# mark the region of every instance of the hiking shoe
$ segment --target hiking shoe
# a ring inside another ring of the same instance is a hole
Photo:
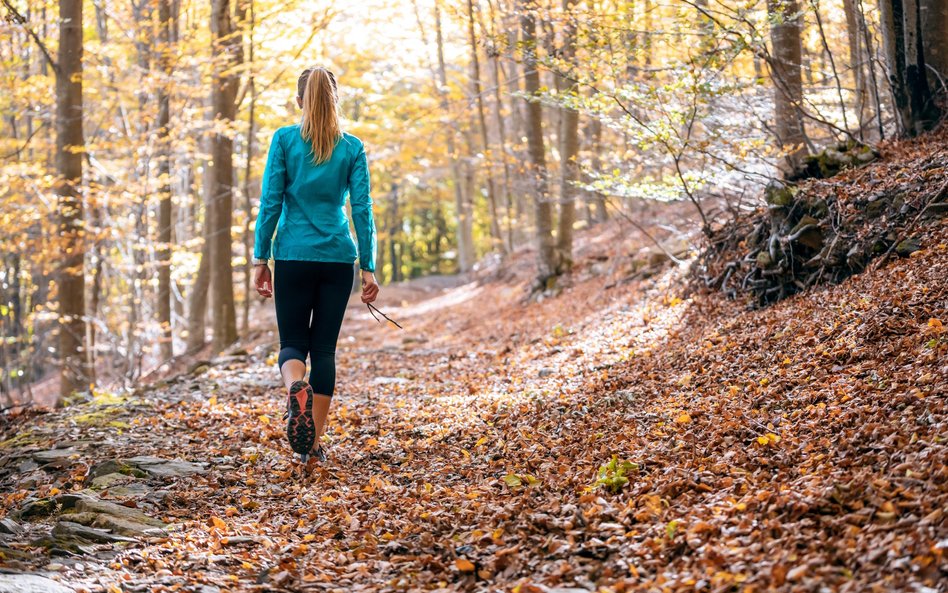
[[[312,415],[313,391],[308,382],[301,380],[293,383],[289,389],[287,405],[287,438],[293,451],[300,454],[309,454],[313,447],[315,440],[315,427]]]
[[[321,445],[317,445],[310,453],[310,458],[314,459],[320,463],[326,462],[327,458],[325,451]]]

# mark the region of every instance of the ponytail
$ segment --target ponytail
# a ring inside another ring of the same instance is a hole
[[[337,87],[335,77],[328,69],[321,67],[313,67],[304,71],[298,79],[298,95],[302,100],[303,116],[301,130],[302,137],[311,143],[314,165],[328,161],[331,157],[336,143],[341,135],[339,119],[337,109]]]

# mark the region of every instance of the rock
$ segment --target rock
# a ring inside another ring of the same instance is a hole
[[[70,449],[56,449],[34,452],[31,457],[37,462],[41,464],[47,464],[56,461],[68,459],[73,456],[78,456],[79,453],[74,449],[68,448]]]
[[[772,207],[786,207],[791,205],[793,201],[793,195],[791,189],[784,184],[778,181],[773,181],[765,188],[765,201]]]
[[[17,522],[10,518],[0,519],[0,533],[11,534],[18,534],[22,532],[23,528]]]
[[[170,477],[184,477],[190,475],[203,473],[206,471],[203,466],[193,463],[181,460],[170,460],[149,456],[140,456],[123,460],[127,464],[134,466],[152,476],[165,478]]]
[[[128,484],[113,486],[104,491],[111,498],[140,498],[148,496],[153,491],[147,486],[137,482],[133,482]]]
[[[0,593],[75,593],[73,589],[55,581],[42,576],[29,574],[0,574]]]
[[[136,479],[121,473],[109,473],[98,476],[92,480],[91,485],[93,489],[105,489],[117,484],[119,484]]]
[[[66,539],[77,538],[91,542],[102,543],[135,542],[135,539],[110,533],[104,530],[98,529],[67,521],[59,521],[52,531],[52,535],[59,539]]]
[[[56,506],[52,499],[42,499],[29,501],[18,510],[15,515],[17,518],[42,517],[51,515],[54,511]]]
[[[28,459],[21,462],[18,466],[18,472],[22,474],[32,471],[41,467],[36,462],[31,459]]]
[[[106,514],[98,514],[91,526],[110,531],[113,533],[131,537],[138,537],[155,535],[159,535],[164,531],[157,527],[124,519]]]
[[[76,523],[90,527],[99,515],[95,513],[90,513],[84,512],[82,513],[67,513],[60,516],[61,520],[65,520],[74,523]]]
[[[146,473],[125,463],[114,460],[109,460],[96,465],[90,470],[89,475],[94,478],[110,474],[119,474],[133,476],[143,478],[147,476]]]
[[[545,367],[540,369],[538,374],[540,378],[545,378],[551,376],[555,373],[555,370],[551,368]]]
[[[62,510],[73,510],[80,499],[96,499],[96,493],[89,489],[84,489],[80,491],[64,493],[59,495],[54,498],[55,503],[61,506]]]
[[[82,498],[76,504],[76,510],[79,512],[88,512],[105,514],[132,522],[162,528],[166,525],[161,521],[150,517],[139,510],[130,508],[106,501],[92,498]]]
[[[921,249],[921,245],[919,239],[916,237],[912,237],[901,241],[896,245],[895,250],[899,256],[906,257]]]

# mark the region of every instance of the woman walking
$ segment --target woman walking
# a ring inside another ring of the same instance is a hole
[[[272,138],[262,184],[261,201],[255,229],[254,265],[256,290],[264,297],[274,297],[280,341],[279,367],[287,392],[287,437],[292,448],[305,462],[311,456],[320,461],[327,459],[319,440],[323,434],[335,384],[335,347],[353,283],[353,263],[358,255],[361,270],[362,302],[371,304],[380,292],[374,274],[375,228],[371,204],[369,172],[363,144],[357,137],[341,131],[337,110],[337,85],[333,73],[323,67],[306,68],[297,81],[297,103],[303,110],[302,123],[278,129]],[[358,251],[352,238],[344,208],[347,193],[358,241]],[[308,353],[311,367],[308,381],[304,380]],[[272,281],[268,260],[275,259]]]

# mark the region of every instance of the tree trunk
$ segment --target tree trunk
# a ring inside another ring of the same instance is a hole
[[[945,93],[948,82],[948,0],[920,0],[920,18],[922,26],[922,37],[924,41],[924,59],[927,66],[938,75],[933,80],[936,86],[935,93]]]
[[[400,228],[398,210],[398,183],[393,182],[391,187],[390,198],[391,205],[390,208],[388,229],[389,239],[388,244],[390,261],[392,269],[391,278],[391,282],[400,282],[403,278],[397,249],[398,245],[398,237]]]
[[[862,35],[859,18],[857,11],[856,0],[843,0],[843,4],[846,21],[850,64],[853,72],[855,99],[855,107],[858,125],[858,137],[863,141],[867,120],[866,114],[869,100],[866,72],[867,67],[871,69],[871,63],[867,61],[868,54],[863,51]]]
[[[86,338],[85,301],[83,205],[81,193],[84,146],[82,65],[83,49],[82,31],[83,23],[82,3],[74,0],[59,0],[60,32],[56,81],[56,123],[57,131],[55,164],[59,180],[57,187],[60,237],[64,241],[59,279],[60,334],[59,346],[61,365],[60,397],[64,398],[76,391],[89,388],[90,370],[84,347]]]
[[[803,97],[801,68],[802,54],[802,35],[801,13],[798,0],[768,0],[768,14],[771,21],[771,38],[773,49],[770,65],[774,89],[776,136],[784,156],[782,169],[785,175],[798,170],[806,153],[803,121],[801,112]]]
[[[902,134],[914,136],[932,127],[939,115],[933,101],[927,80],[924,45],[918,0],[880,0],[880,19],[893,99]]]
[[[573,227],[575,220],[575,200],[578,192],[575,184],[579,181],[579,166],[578,159],[579,145],[578,128],[579,112],[573,108],[568,106],[562,110],[560,126],[560,213],[557,237],[556,273],[561,274],[568,272],[572,266],[573,236]],[[571,68],[575,53],[576,23],[572,12],[576,0],[563,0],[563,8],[567,21],[563,33],[563,46],[561,50],[561,57]],[[558,91],[567,95],[574,101],[577,97],[577,90],[575,85],[565,77],[557,76]]]
[[[590,119],[589,123],[586,127],[586,141],[590,154],[590,167],[593,172],[597,173],[601,173],[602,165],[601,159],[602,141],[602,122],[596,117]],[[604,222],[608,220],[608,214],[604,195],[599,191],[591,190],[585,198],[595,204],[595,222]]]
[[[540,86],[540,79],[537,67],[537,33],[536,12],[532,2],[525,2],[521,18],[524,82],[527,99],[527,115],[525,123],[527,135],[530,162],[535,180],[535,228],[538,251],[538,268],[536,282],[537,287],[541,289],[548,287],[550,282],[556,275],[556,248],[552,230],[552,210],[547,194],[547,171],[542,123],[542,107],[537,97]]]
[[[446,131],[446,146],[451,162],[450,167],[454,184],[455,204],[458,218],[457,227],[458,271],[463,273],[468,271],[474,266],[473,227],[469,205],[473,199],[472,194],[465,191],[467,184],[462,173],[455,142],[455,130],[450,125]],[[434,11],[438,65],[439,96],[442,109],[447,112],[449,105],[447,95],[448,91],[446,71],[443,48],[443,39],[440,12],[440,2],[436,1],[434,5]]]
[[[473,0],[467,0],[469,42],[471,53],[471,87],[477,106],[478,121],[484,156],[488,203],[491,211],[490,229],[494,244],[503,254],[506,250],[500,229],[496,197],[496,192],[492,168],[492,161],[489,142],[484,103],[480,78],[480,66],[475,29]]]
[[[251,181],[255,131],[256,103],[257,98],[254,71],[255,42],[254,38],[255,16],[254,0],[250,0],[246,7],[248,21],[248,62],[250,66],[248,73],[248,91],[249,95],[248,126],[246,145],[244,180],[244,207],[246,218],[244,233],[245,283],[241,326],[245,335],[249,330],[250,307],[251,299],[254,293],[252,255],[254,237],[251,231],[252,213],[252,185]]]
[[[218,353],[237,339],[232,260],[232,238],[231,231],[233,210],[233,139],[225,133],[215,132],[211,138],[212,178],[211,193],[205,197],[210,224],[209,229],[211,285],[210,303],[212,308],[213,338],[213,347]],[[239,63],[240,35],[236,35],[230,0],[213,0],[211,11],[211,28],[214,52],[220,59],[215,62],[215,70],[211,96],[213,115],[225,125],[231,124],[236,116],[237,77],[232,72],[233,67]]]
[[[172,236],[172,200],[171,177],[172,147],[170,132],[170,95],[172,71],[171,48],[172,29],[175,25],[171,15],[170,0],[159,0],[158,11],[159,28],[158,32],[159,52],[159,61],[163,79],[157,90],[158,114],[157,127],[160,156],[158,166],[159,179],[158,232],[158,270],[157,319],[160,326],[160,358],[164,361],[173,358],[173,344],[171,310],[171,258]]]

